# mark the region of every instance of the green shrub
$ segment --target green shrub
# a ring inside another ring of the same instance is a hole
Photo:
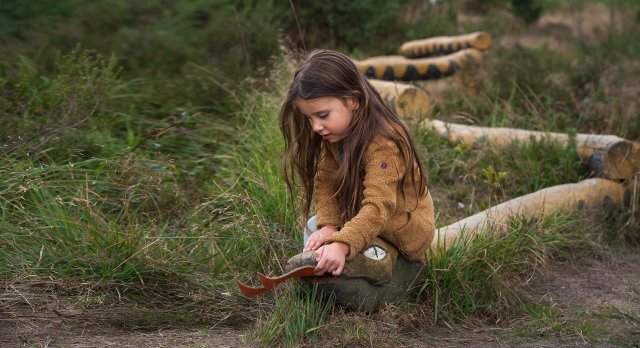
[[[394,15],[400,5],[400,1],[364,0],[347,2],[341,1],[329,1],[315,2],[297,1],[293,2],[298,19],[288,16],[288,32],[297,34],[297,23],[299,23],[301,31],[307,34],[302,38],[297,37],[301,42],[304,38],[304,43],[307,48],[322,47],[345,50],[349,52],[357,48],[372,49],[380,44],[380,38],[393,33],[393,29],[397,27]],[[401,43],[397,43],[396,50]]]
[[[68,17],[73,11],[73,4],[71,0],[53,1],[55,0],[34,0],[30,1],[10,0],[5,0],[0,5],[0,34],[6,34],[14,36],[20,36],[24,30],[32,28],[38,24],[44,24],[46,19],[54,17]]]
[[[541,3],[537,0],[511,0],[511,6],[513,11],[515,15],[523,20],[526,24],[530,24],[536,21],[541,15],[543,11],[543,7]]]
[[[5,78],[3,84],[11,87],[0,95],[0,105],[4,108],[0,112],[6,116],[0,131],[0,139],[5,145],[2,150],[5,156],[18,151],[23,154],[36,153],[51,147],[59,140],[71,135],[101,113],[101,108],[107,101],[112,90],[118,83],[118,70],[115,65],[115,59],[106,60],[93,52],[77,49],[66,55],[59,55],[56,64],[56,74],[52,77],[41,74],[33,63],[23,57],[19,64],[17,77]]]

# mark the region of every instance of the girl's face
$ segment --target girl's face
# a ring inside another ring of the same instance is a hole
[[[321,135],[325,141],[334,143],[343,139],[352,119],[352,111],[357,108],[357,102],[355,98],[349,98],[345,101],[335,97],[319,97],[321,98],[307,100],[301,99],[296,99],[295,103],[297,107],[301,112],[309,121],[312,127],[313,131]]]

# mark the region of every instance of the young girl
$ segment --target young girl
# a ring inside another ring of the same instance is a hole
[[[313,198],[315,193],[316,229],[306,240],[304,250],[313,250],[317,261],[316,274],[320,275],[328,272],[336,276],[342,273],[345,263],[363,250],[374,238],[379,237],[396,246],[404,257],[410,260],[424,261],[434,235],[434,213],[432,199],[426,185],[425,173],[406,127],[388,107],[348,57],[335,51],[315,50],[306,56],[297,69],[280,112],[280,128],[286,141],[283,162],[286,183],[290,190],[300,180],[302,191],[302,207],[305,220],[309,217]]]

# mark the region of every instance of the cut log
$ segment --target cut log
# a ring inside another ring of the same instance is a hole
[[[612,135],[576,134],[576,140],[577,152],[581,162],[598,176],[616,180],[628,179],[640,174],[640,144]],[[532,131],[509,128],[490,128],[448,123],[438,120],[429,120],[424,123],[454,145],[463,143],[470,147],[486,144],[499,148],[504,148],[515,143],[524,144],[533,140],[538,141],[545,139],[558,142],[566,146],[570,141],[569,134],[548,132]]]
[[[436,79],[452,75],[457,71],[465,66],[469,61],[480,62],[482,55],[481,51],[472,48],[470,49],[464,49],[452,54],[445,56],[432,58],[414,59],[408,59],[402,56],[386,56],[372,57],[362,61],[352,60],[359,70],[369,78],[387,80],[398,80],[407,81]]]
[[[426,93],[421,89],[414,86],[395,82],[370,79],[369,82],[378,92],[389,107],[401,118],[407,119],[412,117],[421,116],[428,113],[430,106],[430,100]]]
[[[441,252],[447,250],[460,237],[469,238],[478,233],[482,233],[489,230],[494,231],[504,228],[509,218],[522,217],[529,219],[541,220],[558,211],[570,212],[579,209],[596,209],[603,206],[612,205],[623,205],[629,196],[622,184],[604,179],[593,178],[574,184],[567,184],[550,187],[503,203],[447,226],[437,229],[431,248],[435,252]]]
[[[405,43],[401,46],[400,51],[402,55],[408,58],[419,58],[442,55],[449,54],[468,48],[474,48],[481,51],[488,49],[491,45],[492,41],[490,34],[483,32],[475,32],[470,34],[455,36],[443,36],[411,41]]]

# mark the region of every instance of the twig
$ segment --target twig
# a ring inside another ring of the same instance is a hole
[[[501,348],[503,348],[503,346],[497,336],[495,334],[493,335],[495,339],[498,343],[500,347]]]
[[[292,0],[289,0],[290,6],[294,15],[294,17],[296,24],[300,37],[301,42],[304,50],[306,51],[306,45],[304,40],[304,36],[301,29],[298,19],[297,12],[296,14],[295,8],[293,4]]]
[[[634,177],[633,186],[633,190],[631,200],[631,214],[629,219],[625,224],[623,227],[626,227],[631,225],[635,225],[635,212],[636,208],[637,192],[637,183],[638,175],[637,175],[635,176]]]
[[[216,322],[213,326],[208,329],[208,332],[210,332],[216,328],[219,324],[229,318],[233,313],[231,310],[226,316]]]
[[[27,298],[19,291],[12,285],[11,284],[11,288],[23,298],[31,308],[34,313],[35,311],[35,309]]]

